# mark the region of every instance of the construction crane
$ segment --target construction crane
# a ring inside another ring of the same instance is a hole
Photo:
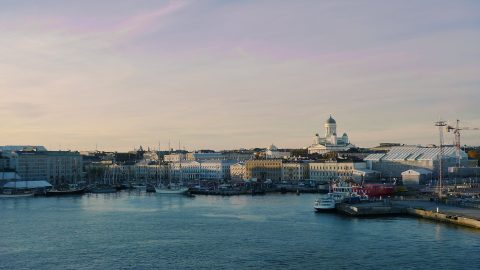
[[[460,137],[461,139],[460,132],[462,130],[480,130],[480,128],[462,127],[460,127],[460,120],[458,119],[457,118],[455,126],[447,125],[446,124],[446,128],[447,132],[453,132],[454,136],[454,143],[456,150],[457,166],[460,167],[461,165],[461,154],[460,156],[461,150],[461,146]]]
[[[437,184],[437,193],[440,200],[442,197],[442,193],[443,167],[443,160],[444,152],[443,148],[444,142],[444,136],[443,131],[444,127],[448,127],[446,121],[439,121],[434,124],[439,128],[439,135],[440,143],[439,147],[440,151],[439,158],[439,176]]]

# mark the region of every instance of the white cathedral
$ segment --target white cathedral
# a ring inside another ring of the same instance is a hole
[[[308,147],[308,153],[311,154],[316,153],[321,154],[325,154],[331,152],[338,152],[347,151],[350,149],[355,147],[354,145],[350,144],[350,142],[347,134],[345,133],[340,137],[337,136],[336,127],[336,122],[331,115],[327,120],[324,125],[325,129],[325,137],[320,137],[318,133],[315,135],[314,140],[312,145]]]

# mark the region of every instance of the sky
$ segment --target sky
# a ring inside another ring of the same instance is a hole
[[[452,123],[458,118],[463,126],[480,127],[480,1],[446,0],[310,1],[254,0],[250,1],[204,0],[155,1],[85,0],[0,0],[0,145],[44,145],[50,149],[126,151],[139,146],[166,149],[169,141],[173,148],[200,149],[228,149],[265,147],[273,143],[280,148],[301,148],[311,144],[315,133],[324,133],[324,123],[331,113],[336,120],[338,133],[347,132],[352,143],[361,147],[374,146],[381,142],[396,142],[408,144],[438,144],[438,132],[433,122],[443,119]],[[463,131],[461,144],[480,145],[480,131]],[[447,134],[446,143],[453,141],[453,135]]]

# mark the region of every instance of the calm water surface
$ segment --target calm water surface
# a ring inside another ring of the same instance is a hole
[[[123,192],[118,194],[94,194],[77,197],[7,199],[0,200],[0,269],[259,269],[476,269],[480,263],[480,232],[469,229],[412,218],[387,218],[363,219],[347,218],[333,214],[315,214],[312,207],[316,195],[281,195],[224,197],[198,196],[194,198]]]

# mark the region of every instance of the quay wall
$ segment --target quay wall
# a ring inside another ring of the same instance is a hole
[[[476,229],[480,229],[480,220],[473,219],[471,218],[454,215],[445,214],[443,213],[413,208],[407,208],[407,213],[416,216],[424,218],[443,222],[452,223],[458,225],[466,226],[471,227]]]

